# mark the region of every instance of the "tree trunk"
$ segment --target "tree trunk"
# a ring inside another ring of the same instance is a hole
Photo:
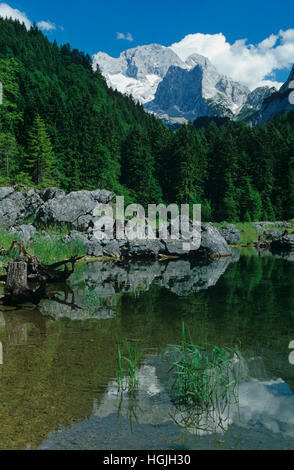
[[[27,263],[23,261],[18,262],[9,262],[7,270],[7,279],[5,289],[5,295],[9,295],[20,296],[27,293],[28,289],[29,290],[27,282]]]

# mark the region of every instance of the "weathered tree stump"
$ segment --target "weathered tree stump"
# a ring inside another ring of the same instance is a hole
[[[257,249],[260,250],[265,250],[270,248],[270,243],[265,239],[263,235],[261,235],[258,237],[258,241],[254,244]]]
[[[27,263],[23,261],[15,262],[9,262],[7,269],[7,277],[5,289],[5,295],[12,293],[16,295],[20,295],[25,294],[29,290],[27,280]]]
[[[75,269],[75,263],[83,257],[75,257],[49,265],[41,263],[37,256],[32,256],[26,252],[23,242],[14,241],[11,246],[8,253],[17,256],[16,261],[8,263],[8,266],[6,267],[7,275],[0,277],[0,281],[6,281],[4,293],[4,305],[15,305],[28,302],[39,303],[42,298],[46,297],[46,283],[54,283],[65,282]],[[40,284],[39,288],[35,290],[29,288],[28,281],[36,282]],[[68,269],[68,264],[71,264],[71,269]],[[63,270],[59,269],[63,266]]]

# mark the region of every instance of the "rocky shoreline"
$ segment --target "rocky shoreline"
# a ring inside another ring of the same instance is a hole
[[[111,239],[98,240],[95,236],[94,229],[95,222],[99,219],[95,214],[96,204],[111,204],[116,195],[110,191],[98,189],[93,191],[82,190],[72,192],[68,194],[57,188],[47,188],[41,191],[34,189],[27,190],[21,187],[0,187],[0,227],[25,243],[31,242],[38,233],[49,240],[53,238],[46,231],[47,227],[67,226],[67,234],[62,237],[62,241],[65,245],[74,241],[80,242],[84,247],[85,255],[99,258],[130,259],[187,258],[212,259],[232,256],[230,245],[240,245],[240,231],[232,224],[227,224],[217,228],[210,223],[201,224],[201,243],[199,248],[194,249],[193,244],[187,249],[184,240],[162,239],[131,239],[125,238],[121,240],[115,238]],[[273,249],[277,251],[294,251],[294,234],[280,231],[282,228],[286,230],[294,226],[291,222],[259,222],[251,224],[255,227],[257,234],[262,234],[268,238]]]

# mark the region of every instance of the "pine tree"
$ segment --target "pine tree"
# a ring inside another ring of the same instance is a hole
[[[174,162],[174,172],[175,199],[178,204],[188,203],[186,204],[200,203],[204,192],[204,180],[206,173],[206,159],[202,141],[199,134],[195,130],[192,124],[187,125],[183,125],[177,133],[174,146],[173,158]]]
[[[162,198],[161,191],[158,181],[155,177],[154,159],[151,152],[147,137],[140,126],[136,126],[131,132],[126,141],[123,156],[123,164],[122,183],[126,184],[130,189],[134,191],[137,196],[137,201],[145,206],[149,204],[161,202]]]
[[[54,183],[54,178],[52,173],[54,169],[55,158],[50,140],[47,134],[45,124],[38,114],[35,119],[31,130],[29,133],[29,146],[28,144],[29,153],[26,160],[26,168],[30,173],[33,183],[40,187],[47,186]]]
[[[19,151],[15,136],[11,133],[0,133],[0,155],[1,167],[2,179],[4,183],[3,177],[6,181],[8,183],[10,177],[14,176],[19,167]]]
[[[224,197],[222,203],[222,212],[223,220],[230,222],[236,222],[240,220],[238,215],[239,211],[238,202],[235,197],[235,190],[230,173],[227,173],[225,180],[225,186]]]

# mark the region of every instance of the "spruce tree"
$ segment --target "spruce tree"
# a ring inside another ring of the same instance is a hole
[[[47,134],[45,123],[38,114],[35,119],[31,130],[29,133],[28,155],[26,161],[26,170],[30,173],[33,183],[40,187],[44,187],[54,183],[53,170],[54,170],[55,158],[50,140]]]

